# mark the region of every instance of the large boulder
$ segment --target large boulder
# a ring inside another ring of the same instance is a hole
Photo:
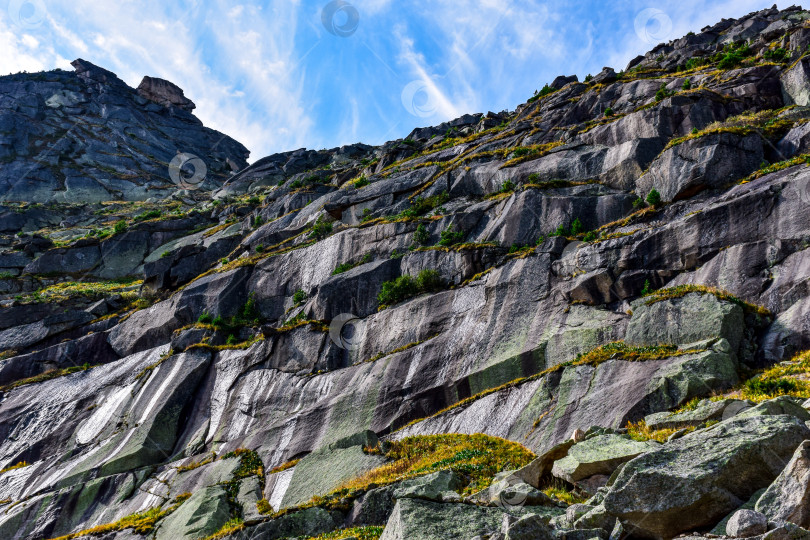
[[[805,528],[810,528],[810,440],[805,440],[796,450],[791,460],[773,483],[768,488],[756,504],[756,510],[766,515],[768,520],[779,524],[790,522]]]
[[[573,446],[566,457],[554,463],[552,474],[558,478],[574,483],[594,475],[610,475],[620,465],[642,454],[658,447],[658,443],[634,441],[626,436],[607,434],[590,438]]]
[[[377,439],[373,432],[364,432],[337,441],[307,455],[297,464],[281,503],[281,508],[293,507],[308,502],[313,496],[326,494],[347,481],[384,464],[386,459],[378,455],[364,453],[364,447],[376,447]]]
[[[652,538],[671,538],[682,532],[712,526],[733,509],[740,506],[757,490],[769,485],[781,471],[786,461],[803,440],[810,438],[810,429],[794,416],[780,415],[727,420],[709,428],[670,442],[659,449],[642,455],[626,464],[605,496],[604,505],[607,511],[620,519],[634,535]]]
[[[226,491],[223,485],[213,485],[197,491],[175,511],[161,522],[157,532],[156,538],[160,540],[172,540],[182,538],[202,538],[213,534],[221,528],[230,518],[230,508]]]
[[[678,429],[686,427],[699,427],[710,421],[730,418],[743,411],[753,406],[752,402],[734,399],[712,400],[704,399],[693,409],[687,409],[676,413],[670,412],[659,412],[645,417],[645,422],[652,430],[663,429]]]
[[[726,526],[726,532],[729,536],[738,537],[749,537],[765,533],[767,530],[768,520],[762,513],[750,510],[739,510],[731,517]]]
[[[536,507],[530,506],[511,508],[490,507],[465,504],[445,504],[415,499],[400,499],[396,504],[380,540],[444,540],[450,538],[469,539],[478,536],[489,536],[501,534],[505,525],[513,525],[523,517],[533,515],[531,530],[538,530],[537,524],[547,525],[551,518],[564,514],[564,510],[556,507]],[[527,522],[525,530],[523,524],[514,531],[515,538],[526,538],[521,535],[530,527]]]
[[[663,201],[669,202],[688,198],[706,189],[720,188],[732,182],[743,178],[759,168],[764,158],[762,138],[758,134],[744,135],[727,132],[722,132],[689,140],[665,150],[650,166],[648,170],[636,183],[636,193],[644,199],[654,188],[660,193]]]
[[[742,308],[737,304],[719,299],[712,294],[690,293],[682,297],[653,302],[642,299],[634,310],[625,339],[626,344],[643,346],[667,344],[689,344],[707,340],[726,339],[734,352],[738,350],[743,338],[745,326],[745,316]]]
[[[192,101],[185,97],[183,90],[175,84],[163,79],[145,76],[142,80],[137,89],[138,95],[144,98],[155,102],[167,107],[174,106],[189,111],[193,110],[196,106]]]
[[[397,502],[384,530],[380,540],[444,540],[448,538],[471,538],[484,534],[488,535],[500,533],[504,514],[502,509],[459,504],[443,504],[415,499],[402,499]]]
[[[803,58],[794,65],[783,73],[780,78],[782,86],[783,96],[786,104],[795,104],[801,106],[806,106],[810,105],[810,59]]]

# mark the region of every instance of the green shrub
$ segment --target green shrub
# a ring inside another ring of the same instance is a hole
[[[659,89],[656,93],[655,98],[656,102],[659,102],[668,97],[674,95],[674,92],[667,89],[666,84],[662,84]]]
[[[597,236],[595,232],[593,231],[589,231],[584,235],[583,240],[585,242],[592,242],[596,240]]]
[[[333,227],[332,223],[324,221],[323,217],[319,217],[315,224],[314,224],[310,233],[310,238],[322,239],[331,234]]]
[[[657,190],[653,188],[649,193],[646,199],[647,203],[654,207],[658,207],[661,203],[661,195]]]
[[[641,296],[646,296],[652,293],[653,292],[651,284],[649,280],[645,280],[643,288],[641,292]]]
[[[453,231],[452,227],[451,227],[441,232],[439,244],[447,247],[455,245],[463,242],[465,234],[461,231]]]
[[[257,324],[261,318],[261,314],[256,303],[255,297],[255,293],[250,293],[247,301],[242,309],[240,322]]]
[[[414,234],[414,241],[419,244],[423,246],[427,245],[430,240],[430,236],[429,232],[424,224],[420,224],[417,228]]]
[[[237,342],[237,338],[232,334],[230,334],[227,339],[226,341],[226,345],[235,345]]]
[[[638,208],[642,206],[644,202],[640,197],[637,197],[637,198],[633,200],[632,205],[634,208]]]
[[[580,234],[584,231],[584,227],[580,219],[576,218],[573,222],[571,226],[571,231],[572,235],[576,236]]]
[[[370,180],[364,175],[354,181],[352,185],[355,189],[359,189],[370,184]]]
[[[691,84],[691,80],[687,78],[688,79],[685,79],[682,85],[682,89],[685,91],[691,90],[692,86]]]
[[[443,283],[440,275],[438,271],[430,269],[423,270],[417,275],[416,282],[417,289],[421,292],[434,292],[442,289]]]
[[[787,60],[790,55],[789,51],[783,48],[776,48],[765,51],[763,55],[764,59],[776,62],[783,62]]]
[[[340,264],[333,270],[335,271],[331,274],[336,275],[347,272],[355,267],[355,265],[349,262],[346,263]]]
[[[569,234],[564,225],[559,225],[557,229],[551,233],[550,232],[549,237],[564,237],[569,236]]]
[[[610,117],[614,116],[614,112],[612,108],[610,107],[609,107],[605,109],[604,114],[606,117]]]
[[[439,273],[435,270],[426,269],[420,272],[416,278],[406,274],[390,281],[384,282],[378,297],[379,305],[392,305],[419,294],[441,290],[444,285]]]
[[[546,83],[543,88],[539,92],[535,90],[533,97],[528,100],[528,103],[532,103],[545,96],[555,91]]]
[[[725,70],[734,68],[740,65],[746,57],[751,56],[752,52],[747,43],[741,43],[736,45],[732,44],[728,45],[722,54],[723,56],[719,59],[718,67]]]
[[[134,218],[135,221],[143,221],[162,217],[162,211],[155,209],[153,210],[145,211]]]
[[[258,228],[264,224],[264,219],[259,215],[255,215],[252,221],[252,226],[254,229]]]
[[[213,320],[213,318],[211,314],[206,311],[203,311],[203,312],[198,318],[197,322],[201,324],[211,324]]]
[[[786,378],[778,379],[755,378],[747,380],[744,384],[744,389],[749,393],[755,395],[787,395],[800,390],[799,385],[794,380]]]
[[[261,203],[261,199],[257,196],[252,196],[247,199],[247,203],[251,205],[258,205]]]
[[[391,281],[387,281],[382,284],[381,292],[379,293],[378,298],[380,305],[393,305],[403,300],[414,296],[418,294],[418,290],[415,279],[409,275],[404,275]]]
[[[418,197],[411,202],[411,207],[401,212],[397,217],[414,218],[424,215],[450,200],[450,195],[445,191],[440,194],[426,198]]]
[[[299,289],[294,293],[293,297],[293,301],[295,305],[301,304],[302,303],[306,300],[307,296],[305,292],[303,290]]]
[[[515,185],[513,181],[510,180],[506,180],[502,185],[499,191],[499,193],[503,194],[513,192],[515,189]]]
[[[254,247],[256,253],[262,253],[264,250],[264,246],[263,244],[259,244]]]
[[[121,233],[127,230],[127,223],[125,220],[121,220],[117,222],[116,222],[113,229],[115,234]]]

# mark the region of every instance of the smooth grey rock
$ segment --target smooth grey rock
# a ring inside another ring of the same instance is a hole
[[[555,462],[552,470],[552,474],[571,483],[575,483],[593,475],[610,475],[619,465],[632,459],[639,455],[656,448],[658,444],[654,443],[633,441],[629,437],[611,434],[598,436],[576,444],[569,451],[567,456]]]
[[[219,485],[213,485],[205,488],[195,493],[176,510],[161,522],[156,535],[157,539],[196,538],[211,535],[219,530],[230,518],[230,509],[224,487]]]
[[[810,76],[810,63],[806,58],[799,61],[788,70],[781,75],[780,79],[784,96],[787,103],[795,104],[801,106],[806,106],[810,105],[810,91],[807,90],[808,86],[808,79]]]
[[[249,526],[232,536],[235,540],[251,540],[260,538],[264,540],[276,540],[284,538],[306,537],[315,536],[331,531],[339,527],[342,522],[342,515],[338,512],[331,512],[318,507],[314,507],[295,512],[289,513],[275,519],[269,520],[254,526]]]
[[[642,298],[639,306],[635,308],[629,324],[625,341],[632,345],[651,345],[672,344],[683,345],[711,339],[726,339],[734,352],[738,351],[743,337],[744,315],[742,308],[735,304],[721,300],[711,294],[690,293],[680,298],[656,302],[648,306]]]
[[[506,540],[551,540],[553,537],[551,532],[547,525],[546,521],[540,516],[534,514],[530,514],[522,517],[508,527],[506,534]]]
[[[739,413],[738,417],[743,418],[770,415],[791,415],[805,422],[810,421],[810,411],[802,407],[797,399],[787,396],[782,396],[762,402],[755,406]]]
[[[720,420],[730,418],[752,407],[753,402],[733,399],[724,399],[722,400],[702,400],[695,409],[682,411],[678,413],[662,412],[645,417],[645,422],[652,430],[663,429],[675,429],[694,426],[700,426],[711,420]]]
[[[766,533],[768,528],[768,520],[765,515],[759,512],[750,510],[740,510],[733,514],[726,525],[726,532],[729,536],[745,538]]]
[[[795,417],[780,415],[726,420],[712,427],[673,441],[626,464],[605,497],[604,505],[608,513],[617,517],[636,534],[647,536],[672,537],[682,532],[713,524],[753,494],[756,490],[766,486],[781,472],[785,460],[803,440],[810,437],[810,429]]]
[[[462,487],[462,481],[457,474],[450,470],[443,470],[417,479],[408,483],[408,485],[398,488],[393,491],[393,495],[394,499],[415,498],[442,502],[442,494],[451,491],[456,491]]]
[[[471,538],[478,535],[490,535],[500,532],[504,514],[500,508],[477,507],[473,505],[443,504],[415,499],[403,499],[398,501],[388,521],[380,540],[442,540],[448,538]]]
[[[767,516],[768,521],[781,524],[788,522],[798,525],[804,528],[810,528],[810,441],[804,441],[796,450],[788,464],[757,502],[756,510]]]
[[[636,182],[636,193],[644,199],[654,188],[661,194],[663,201],[668,202],[684,199],[706,189],[722,187],[726,184],[745,177],[759,168],[764,157],[763,144],[758,133],[742,137],[731,133],[720,133],[689,140],[664,151],[652,164],[644,175]]]
[[[281,508],[293,507],[307,502],[315,495],[325,495],[345,482],[384,464],[386,459],[378,455],[366,454],[363,450],[363,446],[376,446],[376,436],[371,432],[363,432],[335,442],[304,457],[296,466],[292,478],[281,503]]]

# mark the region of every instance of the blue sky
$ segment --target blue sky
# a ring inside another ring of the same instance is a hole
[[[414,127],[433,125],[469,112],[512,110],[558,74],[596,74],[604,65],[622,70],[630,59],[655,45],[728,17],[738,17],[773,4],[768,0],[681,0],[677,2],[612,1],[466,0],[291,0],[243,2],[214,0],[0,0],[0,35],[0,73],[65,68],[79,56],[115,72],[133,87],[146,75],[165,78],[179,85],[197,105],[196,114],[205,124],[235,137],[252,151],[251,162],[273,152],[302,148],[329,148],[358,141],[374,144],[406,136]],[[782,9],[792,2],[777,2]]]

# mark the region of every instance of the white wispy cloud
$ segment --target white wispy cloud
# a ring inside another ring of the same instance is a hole
[[[415,0],[405,3],[388,0],[350,0],[360,17],[357,32],[348,37],[333,36],[321,23],[321,13],[329,0],[194,0],[186,3],[178,0],[64,0],[46,2],[46,12],[26,15],[0,12],[0,73],[69,68],[69,61],[79,56],[117,73],[127,83],[136,87],[144,74],[164,78],[178,84],[197,105],[195,113],[204,123],[243,142],[257,159],[271,152],[306,147],[330,147],[357,141],[376,143],[405,135],[414,127],[437,123],[466,113],[513,108],[557,75],[596,73],[605,64],[621,70],[631,58],[653,47],[634,32],[634,17],[650,5],[644,0],[616,0],[608,7],[595,0],[562,3],[545,0]],[[726,17],[736,17],[770,6],[772,0],[683,0],[656,4],[673,22],[669,40]],[[411,81],[419,81],[417,110],[402,95]]]

